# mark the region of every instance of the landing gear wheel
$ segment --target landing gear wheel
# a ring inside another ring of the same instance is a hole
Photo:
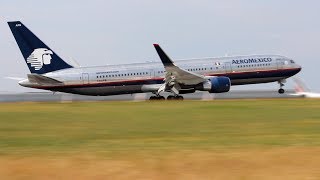
[[[176,95],[178,96],[169,95],[167,98],[167,100],[183,100],[184,99],[183,96]]]
[[[280,94],[284,94],[285,92],[285,90],[281,88],[281,89],[278,90],[279,95]]]
[[[175,96],[169,95],[167,98],[167,100],[174,100],[175,98]]]
[[[184,99],[183,96],[176,96],[176,98],[175,96],[176,100],[183,100]]]
[[[164,100],[166,99],[162,96],[152,96],[148,99],[151,100]]]
[[[284,94],[285,92],[285,91],[282,87],[285,85],[283,84],[287,81],[284,79],[279,81],[278,82],[280,86],[280,89],[278,91],[279,94]]]

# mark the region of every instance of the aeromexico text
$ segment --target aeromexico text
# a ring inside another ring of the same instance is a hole
[[[248,59],[236,60],[232,60],[232,64],[243,64],[256,63],[260,63],[271,62],[272,60],[272,58],[251,58],[253,59]]]

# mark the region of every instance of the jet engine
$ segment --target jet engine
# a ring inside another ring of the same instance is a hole
[[[222,76],[220,77],[209,77],[207,81],[202,84],[202,90],[205,91],[209,91],[211,93],[221,93],[228,92],[230,90],[231,82],[229,78],[227,77]]]

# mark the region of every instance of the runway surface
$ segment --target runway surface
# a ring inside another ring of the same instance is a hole
[[[152,93],[145,94],[147,93],[136,94],[108,96],[87,96],[70,94],[62,93],[56,93],[54,94],[50,92],[31,92],[29,93],[0,93],[0,102],[48,102],[71,101],[129,101],[133,100],[139,101],[148,100]],[[250,91],[242,90],[240,91],[231,91],[227,93],[216,94],[212,94],[205,92],[198,92],[196,93],[183,95],[185,99],[194,100],[202,100],[225,99],[250,99],[271,98],[297,98],[289,95],[291,93],[295,93],[292,91],[287,91],[286,94],[280,95],[276,91],[268,90],[252,90]],[[165,97],[169,95],[169,93],[163,93]]]

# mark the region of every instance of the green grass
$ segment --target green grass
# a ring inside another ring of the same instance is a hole
[[[207,102],[195,101],[171,102],[88,102],[66,103],[16,103],[0,104],[0,155],[15,154],[67,153],[84,152],[103,153],[136,152],[147,150],[179,150],[239,148],[285,146],[320,146],[320,100],[221,100]]]

